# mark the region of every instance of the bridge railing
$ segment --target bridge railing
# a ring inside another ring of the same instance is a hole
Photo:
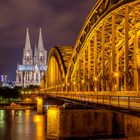
[[[55,92],[54,94],[50,94],[48,95],[53,96],[58,98],[62,98],[75,100],[85,102],[94,103],[102,105],[112,106],[114,107],[121,108],[125,109],[134,110],[140,111],[140,97],[136,96],[120,96],[104,95],[100,95],[84,94],[80,93],[82,94],[69,93],[71,94],[65,93],[57,93]]]
[[[80,93],[87,95],[87,94],[96,95],[103,95],[107,96],[105,95],[114,96],[139,96],[140,98],[140,91],[114,91],[116,90],[112,91],[50,91],[42,90],[43,91],[39,91],[45,94],[51,93],[52,94],[56,93],[57,92],[57,93],[66,94],[82,94]]]

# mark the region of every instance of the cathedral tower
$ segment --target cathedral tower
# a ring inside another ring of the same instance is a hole
[[[43,43],[42,34],[41,27],[39,30],[39,34],[38,47],[38,64],[41,65],[46,65],[47,61],[47,51],[45,51]]]
[[[25,47],[23,51],[23,65],[32,65],[33,63],[33,55],[30,42],[29,31],[27,27],[26,32],[26,34]]]
[[[45,49],[44,49],[41,30],[40,28],[39,35],[38,46],[35,45],[34,58],[33,55],[31,47],[29,33],[28,28],[27,28],[25,44],[25,47],[23,51],[23,61],[21,65],[18,64],[16,72],[16,86],[19,86],[26,87],[30,85],[35,85],[39,86],[41,81],[41,79],[46,72],[47,68],[47,63],[46,65],[47,59],[47,53]]]

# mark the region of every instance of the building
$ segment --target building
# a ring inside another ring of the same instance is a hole
[[[3,74],[2,76],[1,74],[1,81],[2,83],[6,83],[7,81],[7,75]]]
[[[5,87],[10,88],[14,88],[15,84],[14,82],[7,80],[8,78],[7,79],[8,76],[4,74],[2,76],[1,74],[0,87],[1,88]]]
[[[47,52],[44,48],[43,42],[41,28],[39,31],[39,35],[38,46],[35,45],[34,54],[33,56],[33,52],[31,46],[29,32],[28,28],[27,28],[25,44],[25,49],[24,47],[23,54],[22,65],[18,64],[17,66],[16,75],[16,86],[27,87],[31,85],[40,85],[41,78],[42,78],[45,73],[47,69]]]
[[[7,75],[3,74],[1,76],[0,87],[6,87],[8,82],[7,81]]]

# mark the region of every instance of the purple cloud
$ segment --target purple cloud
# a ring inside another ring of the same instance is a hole
[[[72,0],[70,1],[62,0],[9,0],[0,1],[0,20],[1,18],[0,25],[0,74],[4,73],[7,74],[10,80],[15,80],[15,76],[16,66],[19,61],[21,64],[22,55],[23,47],[24,49],[26,27],[29,27],[30,31],[30,35],[32,47],[34,47],[34,45],[38,40],[38,28],[41,27],[42,29],[45,48],[49,51],[53,46],[58,45],[69,45],[74,46],[75,42],[82,27],[91,9],[97,1],[91,0]]]

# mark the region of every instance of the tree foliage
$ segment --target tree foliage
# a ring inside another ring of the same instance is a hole
[[[20,96],[20,88],[16,87],[12,89],[7,87],[4,87],[0,88],[0,96],[4,98],[19,98]]]

